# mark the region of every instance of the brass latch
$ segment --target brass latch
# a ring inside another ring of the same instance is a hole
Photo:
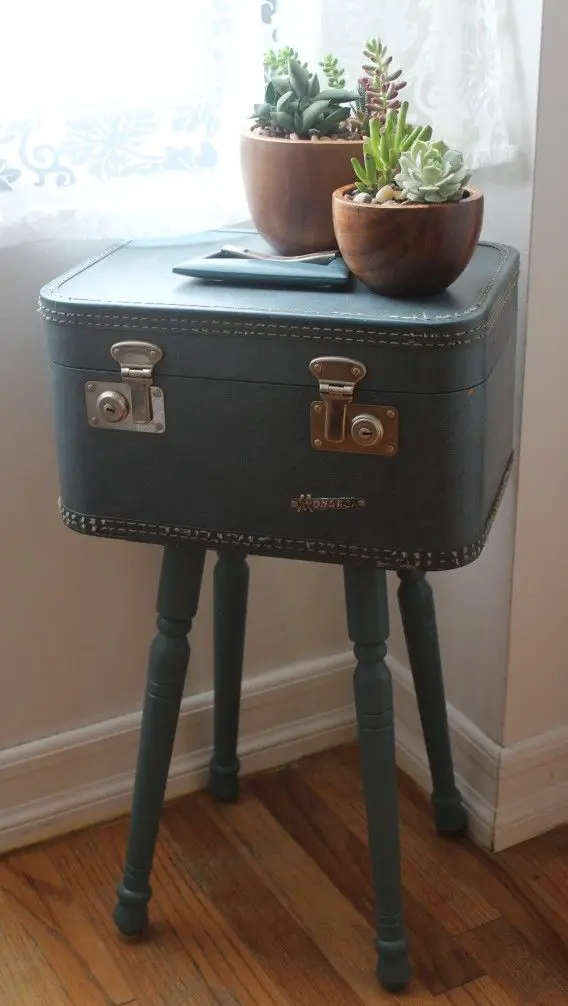
[[[319,383],[320,401],[311,402],[310,430],[312,446],[318,450],[358,453],[369,453],[393,457],[398,452],[398,411],[391,406],[375,405],[363,405],[353,402],[356,384],[367,374],[367,367],[360,361],[341,357],[319,357],[310,362],[310,371]]]
[[[86,382],[86,403],[89,425],[102,428],[149,433],[163,433],[165,429],[165,409],[162,389],[153,385],[153,368],[162,358],[163,352],[160,347],[152,343],[140,341],[124,341],[112,345],[110,351],[112,357],[119,363],[122,383],[108,382]]]

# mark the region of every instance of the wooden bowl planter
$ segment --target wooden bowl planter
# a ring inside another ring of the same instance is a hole
[[[461,201],[435,204],[402,203],[395,206],[357,203],[343,196],[354,188],[352,183],[336,190],[333,195],[333,219],[339,250],[350,270],[373,291],[390,297],[415,297],[439,294],[454,282],[468,265],[479,239],[483,218],[483,194],[469,185]]]
[[[337,248],[332,216],[332,193],[352,174],[351,157],[362,157],[362,141],[321,139],[317,141],[272,138],[247,131],[241,135],[241,161],[244,184],[251,217],[258,231],[280,255],[296,255]]]

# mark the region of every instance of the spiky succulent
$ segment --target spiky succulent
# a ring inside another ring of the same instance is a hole
[[[377,118],[381,126],[384,127],[389,110],[396,110],[401,106],[400,93],[406,85],[406,81],[401,80],[402,70],[391,71],[392,56],[389,57],[387,48],[380,38],[369,39],[363,51],[366,62],[363,67],[364,75],[359,81],[362,96],[364,100],[364,113],[368,120]]]
[[[464,164],[463,154],[450,148],[442,141],[433,142],[422,137],[416,139],[410,148],[400,154],[400,169],[394,180],[401,191],[405,200],[417,203],[440,203],[460,200],[470,176]]]
[[[306,66],[294,56],[290,56],[288,60],[287,73],[284,75],[276,74],[270,77],[266,86],[264,103],[254,105],[254,117],[257,126],[272,127],[281,135],[297,134],[302,139],[313,133],[325,136],[336,131],[340,123],[349,117],[351,109],[347,103],[355,100],[357,92],[346,88],[332,87],[321,90],[317,74],[310,74]]]
[[[408,102],[403,102],[399,110],[390,109],[387,114],[385,125],[382,132],[378,118],[371,119],[369,125],[370,134],[363,144],[364,158],[363,165],[354,157],[352,163],[357,179],[357,187],[361,192],[374,193],[386,185],[392,185],[398,172],[402,157],[419,140],[429,140],[431,133],[431,127],[418,126],[414,127],[407,123]]]

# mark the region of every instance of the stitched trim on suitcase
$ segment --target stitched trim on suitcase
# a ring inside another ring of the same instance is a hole
[[[341,563],[348,559],[372,560],[379,566],[389,569],[410,568],[435,571],[458,568],[474,561],[482,551],[503,496],[513,464],[512,453],[482,534],[475,542],[455,550],[435,552],[423,550],[411,552],[380,547],[282,537],[258,536],[237,532],[196,529],[182,526],[164,525],[83,514],[70,509],[60,500],[59,509],[63,522],[68,528],[86,535],[165,544],[171,541],[183,541],[201,545],[207,549],[216,549],[225,546],[238,547],[250,554],[260,554],[318,561],[325,561]]]
[[[475,300],[469,307],[459,311],[441,313],[433,316],[433,320],[450,322],[476,311],[482,304],[495,283],[505,264],[516,252],[510,247],[490,242],[482,242],[481,246],[490,247],[501,252],[501,257],[492,276],[484,286],[479,291]],[[68,281],[98,262],[124,247],[131,245],[134,242],[121,242],[71,269],[48,285],[45,289],[50,293],[56,293]],[[384,315],[384,321],[421,321],[424,316],[414,313],[404,315],[398,314]],[[358,316],[363,317],[367,316],[351,311],[348,315],[340,311],[332,312],[338,318]],[[184,303],[166,305],[171,308],[180,307],[185,309],[198,306]],[[155,307],[154,303],[141,301],[134,304],[138,307]],[[39,303],[40,310],[53,310],[42,304],[41,297]],[[115,305],[114,301],[101,301],[100,304]],[[515,272],[515,278],[519,274],[518,263]],[[325,313],[313,312],[315,317]],[[81,313],[77,312],[76,317],[80,317]],[[74,302],[80,304],[80,299]]]
[[[493,329],[511,295],[516,290],[518,275],[517,271],[493,307],[488,318],[483,324],[459,330],[451,330],[445,335],[438,331],[407,332],[387,331],[374,335],[372,330],[348,327],[343,328],[299,323],[295,325],[276,322],[241,321],[237,316],[229,321],[206,317],[185,320],[179,316],[172,319],[165,314],[155,315],[108,313],[95,311],[79,312],[49,307],[40,302],[38,310],[44,321],[59,325],[113,331],[122,331],[163,334],[173,332],[187,333],[194,335],[222,335],[234,337],[263,336],[301,340],[327,341],[337,343],[385,345],[407,348],[448,349],[478,341],[482,341]]]

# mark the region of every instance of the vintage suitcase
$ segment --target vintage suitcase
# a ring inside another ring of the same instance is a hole
[[[232,283],[217,284],[178,275],[171,270],[186,258],[214,251],[228,236],[213,233],[199,240],[125,243],[78,267],[41,290],[40,307],[46,325],[53,374],[55,422],[61,485],[61,512],[68,527],[89,534],[141,541],[196,540],[211,548],[228,543],[244,545],[248,553],[342,562],[347,557],[367,557],[389,568],[445,569],[464,565],[479,556],[506,481],[512,458],[518,255],[513,249],[490,243],[480,244],[467,271],[445,294],[422,302],[383,299],[355,283],[346,290],[303,290]],[[230,236],[251,246],[251,233]]]

